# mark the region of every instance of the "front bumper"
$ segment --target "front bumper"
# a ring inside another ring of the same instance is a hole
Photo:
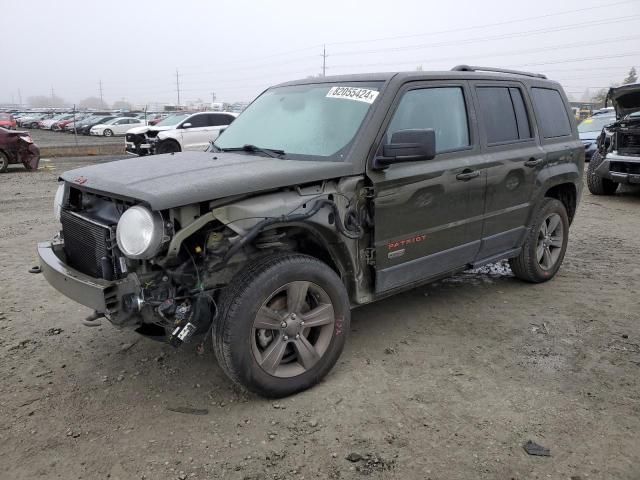
[[[114,323],[120,323],[115,321],[131,315],[124,310],[123,297],[130,294],[138,294],[141,290],[136,274],[130,274],[124,279],[112,281],[90,277],[64,264],[64,245],[62,241],[38,243],[38,255],[42,272],[46,280],[56,289],[67,297],[98,312],[103,313]]]
[[[619,155],[614,152],[609,152],[595,171],[598,176],[611,180],[617,183],[632,184],[640,184],[640,156]],[[615,165],[620,165],[622,164],[630,168],[626,168],[633,171],[619,171],[618,168],[611,168]]]
[[[132,142],[125,142],[125,149],[127,153],[138,155],[150,154],[152,151],[151,144],[147,143],[136,144]]]

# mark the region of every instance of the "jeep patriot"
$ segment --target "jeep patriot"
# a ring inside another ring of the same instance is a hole
[[[263,396],[281,397],[307,389],[322,379],[336,363],[349,332],[351,308],[481,265],[508,258],[516,278],[535,283],[553,279],[564,259],[570,226],[581,194],[584,152],[567,98],[560,85],[539,74],[459,65],[451,71],[365,74],[308,79],[280,84],[265,90],[204,152],[186,152],[123,160],[73,170],[62,174],[53,207],[62,227],[53,240],[37,245],[43,273],[53,287],[117,325],[179,346],[197,335],[210,334],[218,363],[232,381]]]

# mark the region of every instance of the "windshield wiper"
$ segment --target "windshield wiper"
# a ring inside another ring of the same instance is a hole
[[[268,149],[259,147],[255,145],[250,144],[246,144],[241,147],[227,148],[222,148],[215,146],[224,152],[236,151],[257,152],[263,153],[270,157],[275,158],[279,158],[285,154],[284,150],[276,149]]]

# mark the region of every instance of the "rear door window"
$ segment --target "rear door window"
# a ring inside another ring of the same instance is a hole
[[[571,126],[564,102],[559,92],[553,89],[533,87],[531,88],[532,98],[537,117],[540,130],[544,138],[553,138],[571,135]]]
[[[512,142],[531,138],[530,126],[525,106],[519,87],[476,87],[480,110],[479,114],[485,130],[488,144]]]

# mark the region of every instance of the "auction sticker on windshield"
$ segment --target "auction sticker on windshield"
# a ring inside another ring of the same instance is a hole
[[[341,87],[337,86],[331,88],[325,97],[332,98],[346,99],[359,101],[371,104],[375,100],[379,93],[378,91],[364,88],[346,87]]]

